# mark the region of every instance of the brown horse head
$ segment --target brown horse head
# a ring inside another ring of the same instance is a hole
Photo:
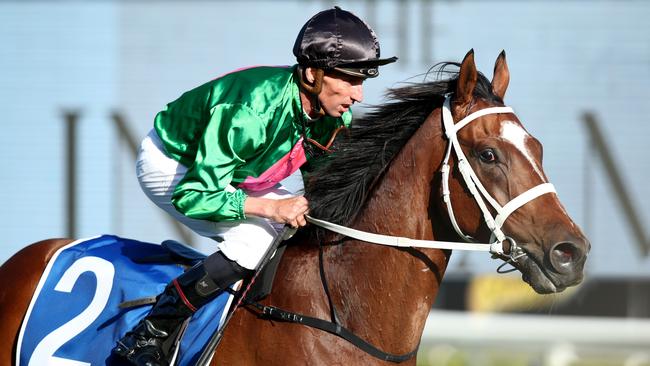
[[[559,292],[570,286],[580,283],[583,277],[583,268],[590,245],[584,234],[569,216],[554,192],[548,192],[532,199],[516,209],[504,222],[501,231],[522,249],[521,256],[511,263],[523,273],[523,279],[539,293]],[[539,141],[529,134],[514,113],[495,113],[479,117],[458,131],[457,137],[465,156],[476,176],[491,198],[482,197],[488,202],[492,198],[498,207],[504,207],[514,199],[532,188],[542,185],[548,186],[549,181],[542,167],[542,146]],[[451,110],[454,121],[459,121],[473,113],[487,108],[503,106],[503,99],[509,83],[509,74],[504,51],[497,57],[490,91],[486,89],[487,84],[479,80],[482,76],[476,70],[473,51],[469,51],[461,64],[455,90],[451,100]],[[450,185],[451,199],[460,229],[477,240],[484,241],[493,239],[493,232],[487,227],[485,217],[460,174],[452,174]],[[488,203],[489,212],[495,216],[500,212]]]
[[[362,118],[355,120],[349,139],[340,143],[338,150],[326,165],[316,173],[308,186],[308,196],[314,217],[379,233],[413,238],[458,241],[462,239],[487,243],[502,242],[506,250],[501,256],[522,272],[524,280],[540,293],[558,292],[581,281],[584,264],[590,245],[584,235],[567,214],[542,168],[542,147],[539,141],[529,134],[511,109],[505,107],[503,101],[509,82],[509,73],[504,52],[496,60],[492,83],[476,69],[473,51],[469,51],[461,64],[444,63],[441,72],[450,64],[460,68],[450,79],[406,86],[390,90],[393,102],[377,108]],[[451,130],[457,129],[455,138],[465,164],[471,167],[471,188],[459,169],[459,155],[454,154],[445,162],[451,139],[444,127],[445,106],[449,102]],[[448,189],[445,174],[439,173],[449,167]]]

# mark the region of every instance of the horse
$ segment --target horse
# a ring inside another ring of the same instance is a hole
[[[499,211],[477,201],[475,188],[470,188],[458,168],[464,158],[482,187],[501,207],[536,186],[549,184],[542,167],[542,144],[530,135],[513,112],[479,115],[452,138],[446,134],[444,124],[445,104],[454,122],[487,108],[502,107],[510,76],[504,51],[497,57],[491,82],[477,70],[471,49],[460,63],[444,63],[440,70],[451,76],[440,80],[409,84],[388,90],[388,102],[355,121],[348,137],[337,143],[336,151],[313,169],[306,179],[306,196],[310,203],[310,216],[369,232],[426,240],[494,242],[495,228],[486,217]],[[316,318],[331,319],[382,351],[393,354],[413,354],[418,348],[427,316],[434,302],[450,258],[452,250],[387,247],[349,238],[310,225],[290,239],[277,269],[273,291],[260,302]],[[555,293],[580,283],[590,244],[581,230],[571,219],[554,192],[546,191],[521,203],[501,225],[512,252],[518,242],[516,257],[497,253],[521,272],[523,279],[538,293]],[[312,364],[345,365],[351,364],[384,365],[392,362],[374,357],[341,337],[300,324],[265,319],[248,306],[235,311],[210,365],[297,365]],[[68,239],[49,239],[27,246],[4,263],[0,269],[3,284],[0,288],[0,335],[5,341],[0,349],[0,365],[13,364],[17,333],[41,273],[54,251],[72,241]],[[456,138],[461,152],[449,158],[449,143]],[[415,366],[416,357],[408,357],[400,363]]]

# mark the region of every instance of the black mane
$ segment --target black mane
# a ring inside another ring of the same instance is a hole
[[[306,178],[306,197],[310,204],[310,216],[343,225],[349,225],[361,210],[372,188],[392,160],[434,109],[441,106],[447,93],[455,91],[457,83],[459,63],[441,63],[436,74],[452,75],[446,79],[429,82],[409,84],[403,87],[389,89],[386,95],[388,103],[374,107],[363,117],[354,119],[348,135],[336,143],[335,152],[323,158]],[[493,101],[501,102],[500,98],[492,94],[491,82],[480,72],[474,93],[475,97]],[[449,66],[455,67],[453,71],[447,70]]]

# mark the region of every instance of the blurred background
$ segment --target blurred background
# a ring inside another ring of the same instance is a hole
[[[27,244],[49,237],[86,237],[108,233],[154,242],[174,237],[200,247],[211,244],[174,224],[142,194],[134,175],[134,147],[152,126],[153,115],[183,92],[227,72],[248,65],[293,65],[292,46],[300,27],[315,13],[336,4],[359,15],[377,31],[384,56],[399,55],[399,63],[382,68],[380,77],[365,83],[365,102],[354,110],[358,114],[371,105],[382,103],[385,90],[405,82],[421,81],[431,66],[442,61],[458,61],[473,47],[478,67],[490,78],[495,59],[502,49],[506,50],[512,78],[506,98],[528,130],[543,143],[545,169],[570,214],[593,242],[583,285],[555,296],[537,296],[515,275],[496,275],[497,263],[484,254],[454,253],[437,302],[427,323],[418,365],[650,365],[650,208],[648,143],[650,139],[650,1],[507,1],[435,0],[277,1],[0,1],[0,108],[2,115],[0,191],[0,232],[3,237],[0,253],[2,262]]]

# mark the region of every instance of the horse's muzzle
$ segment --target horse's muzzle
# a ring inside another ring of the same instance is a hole
[[[545,250],[533,244],[522,245],[522,247],[527,254],[525,258],[519,261],[518,269],[522,272],[524,280],[530,284],[537,293],[551,293],[560,292],[568,287],[577,285],[582,281],[584,265],[590,248],[590,242],[583,236],[578,236],[570,235],[552,245]]]

